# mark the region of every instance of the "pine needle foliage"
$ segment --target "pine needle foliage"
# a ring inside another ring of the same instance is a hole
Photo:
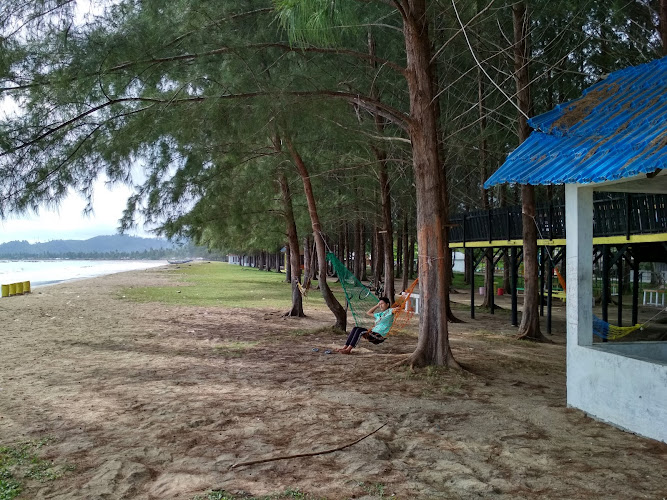
[[[275,0],[275,5],[281,25],[286,30],[290,43],[299,46],[323,46],[328,47],[343,46],[345,38],[353,38],[361,32],[360,20],[363,19],[360,12],[353,3],[340,0]]]

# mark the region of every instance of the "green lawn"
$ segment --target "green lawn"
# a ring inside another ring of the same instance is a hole
[[[124,288],[121,292],[122,297],[141,302],[160,302],[174,304],[204,306],[217,306],[247,308],[263,307],[285,309],[291,307],[291,285],[285,281],[285,273],[267,272],[252,268],[217,262],[204,262],[182,266],[169,271],[180,284],[176,286]],[[318,285],[316,280],[304,301],[310,307],[325,307],[320,291],[313,289]],[[340,285],[329,281],[330,286],[339,300],[345,301]]]

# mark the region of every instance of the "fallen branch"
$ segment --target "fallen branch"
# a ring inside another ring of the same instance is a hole
[[[317,452],[291,455],[287,455],[271,458],[237,463],[230,466],[230,470],[242,466],[246,466],[275,461],[289,459],[314,456],[332,453],[338,451],[342,450],[360,442],[361,441],[369,437],[377,432],[388,424],[385,423],[373,431],[354,441],[336,448]]]

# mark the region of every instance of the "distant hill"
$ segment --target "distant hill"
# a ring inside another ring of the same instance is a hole
[[[0,258],[16,258],[20,256],[28,257],[51,256],[60,256],[68,254],[104,254],[111,253],[130,254],[147,252],[153,250],[165,250],[177,248],[173,243],[163,239],[145,238],[123,235],[109,235],[93,237],[87,240],[55,240],[43,243],[30,244],[26,241],[13,241],[0,244]]]

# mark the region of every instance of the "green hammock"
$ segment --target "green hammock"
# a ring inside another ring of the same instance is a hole
[[[356,327],[357,326],[369,328],[373,326],[373,318],[364,313],[378,303],[378,298],[349,271],[345,266],[333,253],[329,252],[326,258],[332,265],[334,271],[338,277],[344,292],[348,306],[352,313]]]

